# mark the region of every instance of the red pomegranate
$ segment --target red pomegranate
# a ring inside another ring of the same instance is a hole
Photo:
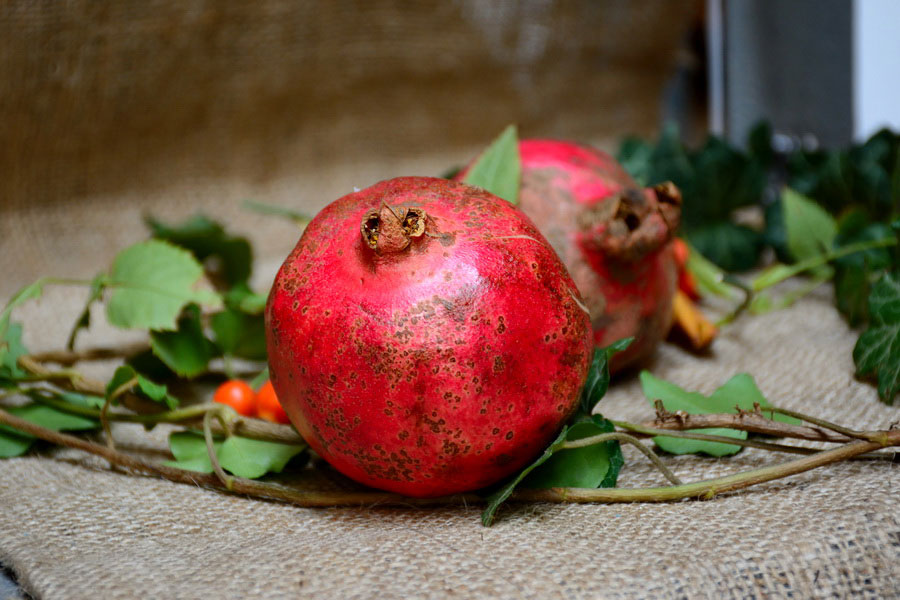
[[[547,241],[519,210],[484,190],[438,178],[408,177],[385,181],[332,202],[314,218],[278,273],[266,309],[270,374],[277,394],[291,420],[313,449],[338,470],[363,484],[412,496],[436,496],[482,488],[519,470],[549,443],[575,408],[592,354],[590,321],[576,287]]]
[[[671,241],[680,219],[681,195],[671,182],[642,190],[610,155],[594,148],[566,141],[531,139],[519,143],[522,170],[519,208],[528,215],[546,237],[565,264],[590,310],[596,346],[603,347],[628,336],[636,338],[628,349],[613,356],[612,370],[619,370],[650,355],[669,330],[672,319],[672,304],[678,276],[678,270]]]

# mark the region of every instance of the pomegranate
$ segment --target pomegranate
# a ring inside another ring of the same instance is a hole
[[[523,467],[549,443],[575,409],[592,354],[590,320],[574,284],[556,254],[528,218],[510,204],[479,188],[437,178],[407,177],[385,181],[332,202],[313,219],[277,274],[266,308],[267,340],[272,384],[292,422],[313,449],[339,471],[363,484],[411,496],[430,497],[477,489],[500,480]]]
[[[600,150],[566,141],[531,139],[519,143],[522,173],[519,206],[541,230],[565,264],[590,310],[595,344],[602,348],[622,338],[635,337],[629,348],[613,357],[610,369],[614,371],[645,359],[668,333],[672,320],[672,304],[678,276],[678,269],[671,241],[680,219],[681,195],[672,183],[666,183],[643,191],[611,156]]]

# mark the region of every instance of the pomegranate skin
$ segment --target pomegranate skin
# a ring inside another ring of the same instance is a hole
[[[622,338],[635,337],[629,348],[613,357],[610,369],[617,371],[647,359],[666,336],[672,323],[672,304],[677,282],[678,269],[671,241],[680,219],[680,192],[670,183],[642,190],[610,154],[565,140],[526,139],[519,144],[522,169],[519,208],[529,216],[549,241],[568,269],[591,313],[595,345],[604,347]]]
[[[410,496],[431,497],[478,489],[510,475],[532,460],[553,438],[576,407],[592,354],[591,324],[576,287],[553,250],[527,217],[503,200],[477,188],[437,178],[409,177],[388,180],[334,201],[314,218],[276,276],[266,309],[267,337],[271,380],[291,421],[311,447],[335,468],[360,483]]]

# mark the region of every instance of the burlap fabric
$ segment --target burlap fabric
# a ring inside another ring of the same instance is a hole
[[[88,277],[107,266],[114,252],[146,235],[140,216],[147,212],[172,221],[204,209],[251,238],[257,250],[255,285],[263,290],[298,236],[294,225],[241,209],[247,198],[313,211],[344,192],[398,174],[434,174],[463,161],[509,120],[519,121],[528,135],[561,135],[601,141],[652,129],[670,53],[694,5],[664,2],[544,3],[297,3],[270,0],[248,4],[154,2],[37,4],[16,2],[0,5],[0,268],[1,298],[41,275]],[[0,562],[12,569],[24,589],[37,598],[635,598],[900,597],[900,530],[897,464],[849,462],[711,501],[656,505],[509,505],[491,529],[479,525],[480,507],[301,509],[113,471],[104,462],[74,451],[45,449],[28,457],[0,461]],[[750,372],[771,401],[861,428],[887,426],[900,412],[877,402],[874,388],[854,380],[850,354],[854,338],[823,289],[790,309],[739,321],[724,331],[709,357],[695,357],[666,344],[650,367],[658,376],[707,393],[736,372]],[[57,287],[17,312],[32,351],[60,347],[85,295],[82,289]],[[761,465],[779,457],[752,450],[727,459],[666,458],[683,480],[706,478]],[[633,377],[617,380],[599,409],[611,417],[638,421],[653,416]],[[164,427],[149,433],[127,426],[114,430],[122,448],[153,460],[166,459]],[[620,486],[660,485],[663,481],[641,456],[627,449]],[[85,347],[125,342],[141,336],[109,329],[98,312],[92,328],[78,343]],[[98,363],[90,371],[101,376],[111,365]],[[319,477],[309,485],[337,485]]]

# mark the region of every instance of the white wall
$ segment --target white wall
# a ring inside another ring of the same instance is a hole
[[[900,131],[900,0],[854,0],[853,13],[853,87],[854,137],[858,140],[864,139],[882,127],[887,126]]]

